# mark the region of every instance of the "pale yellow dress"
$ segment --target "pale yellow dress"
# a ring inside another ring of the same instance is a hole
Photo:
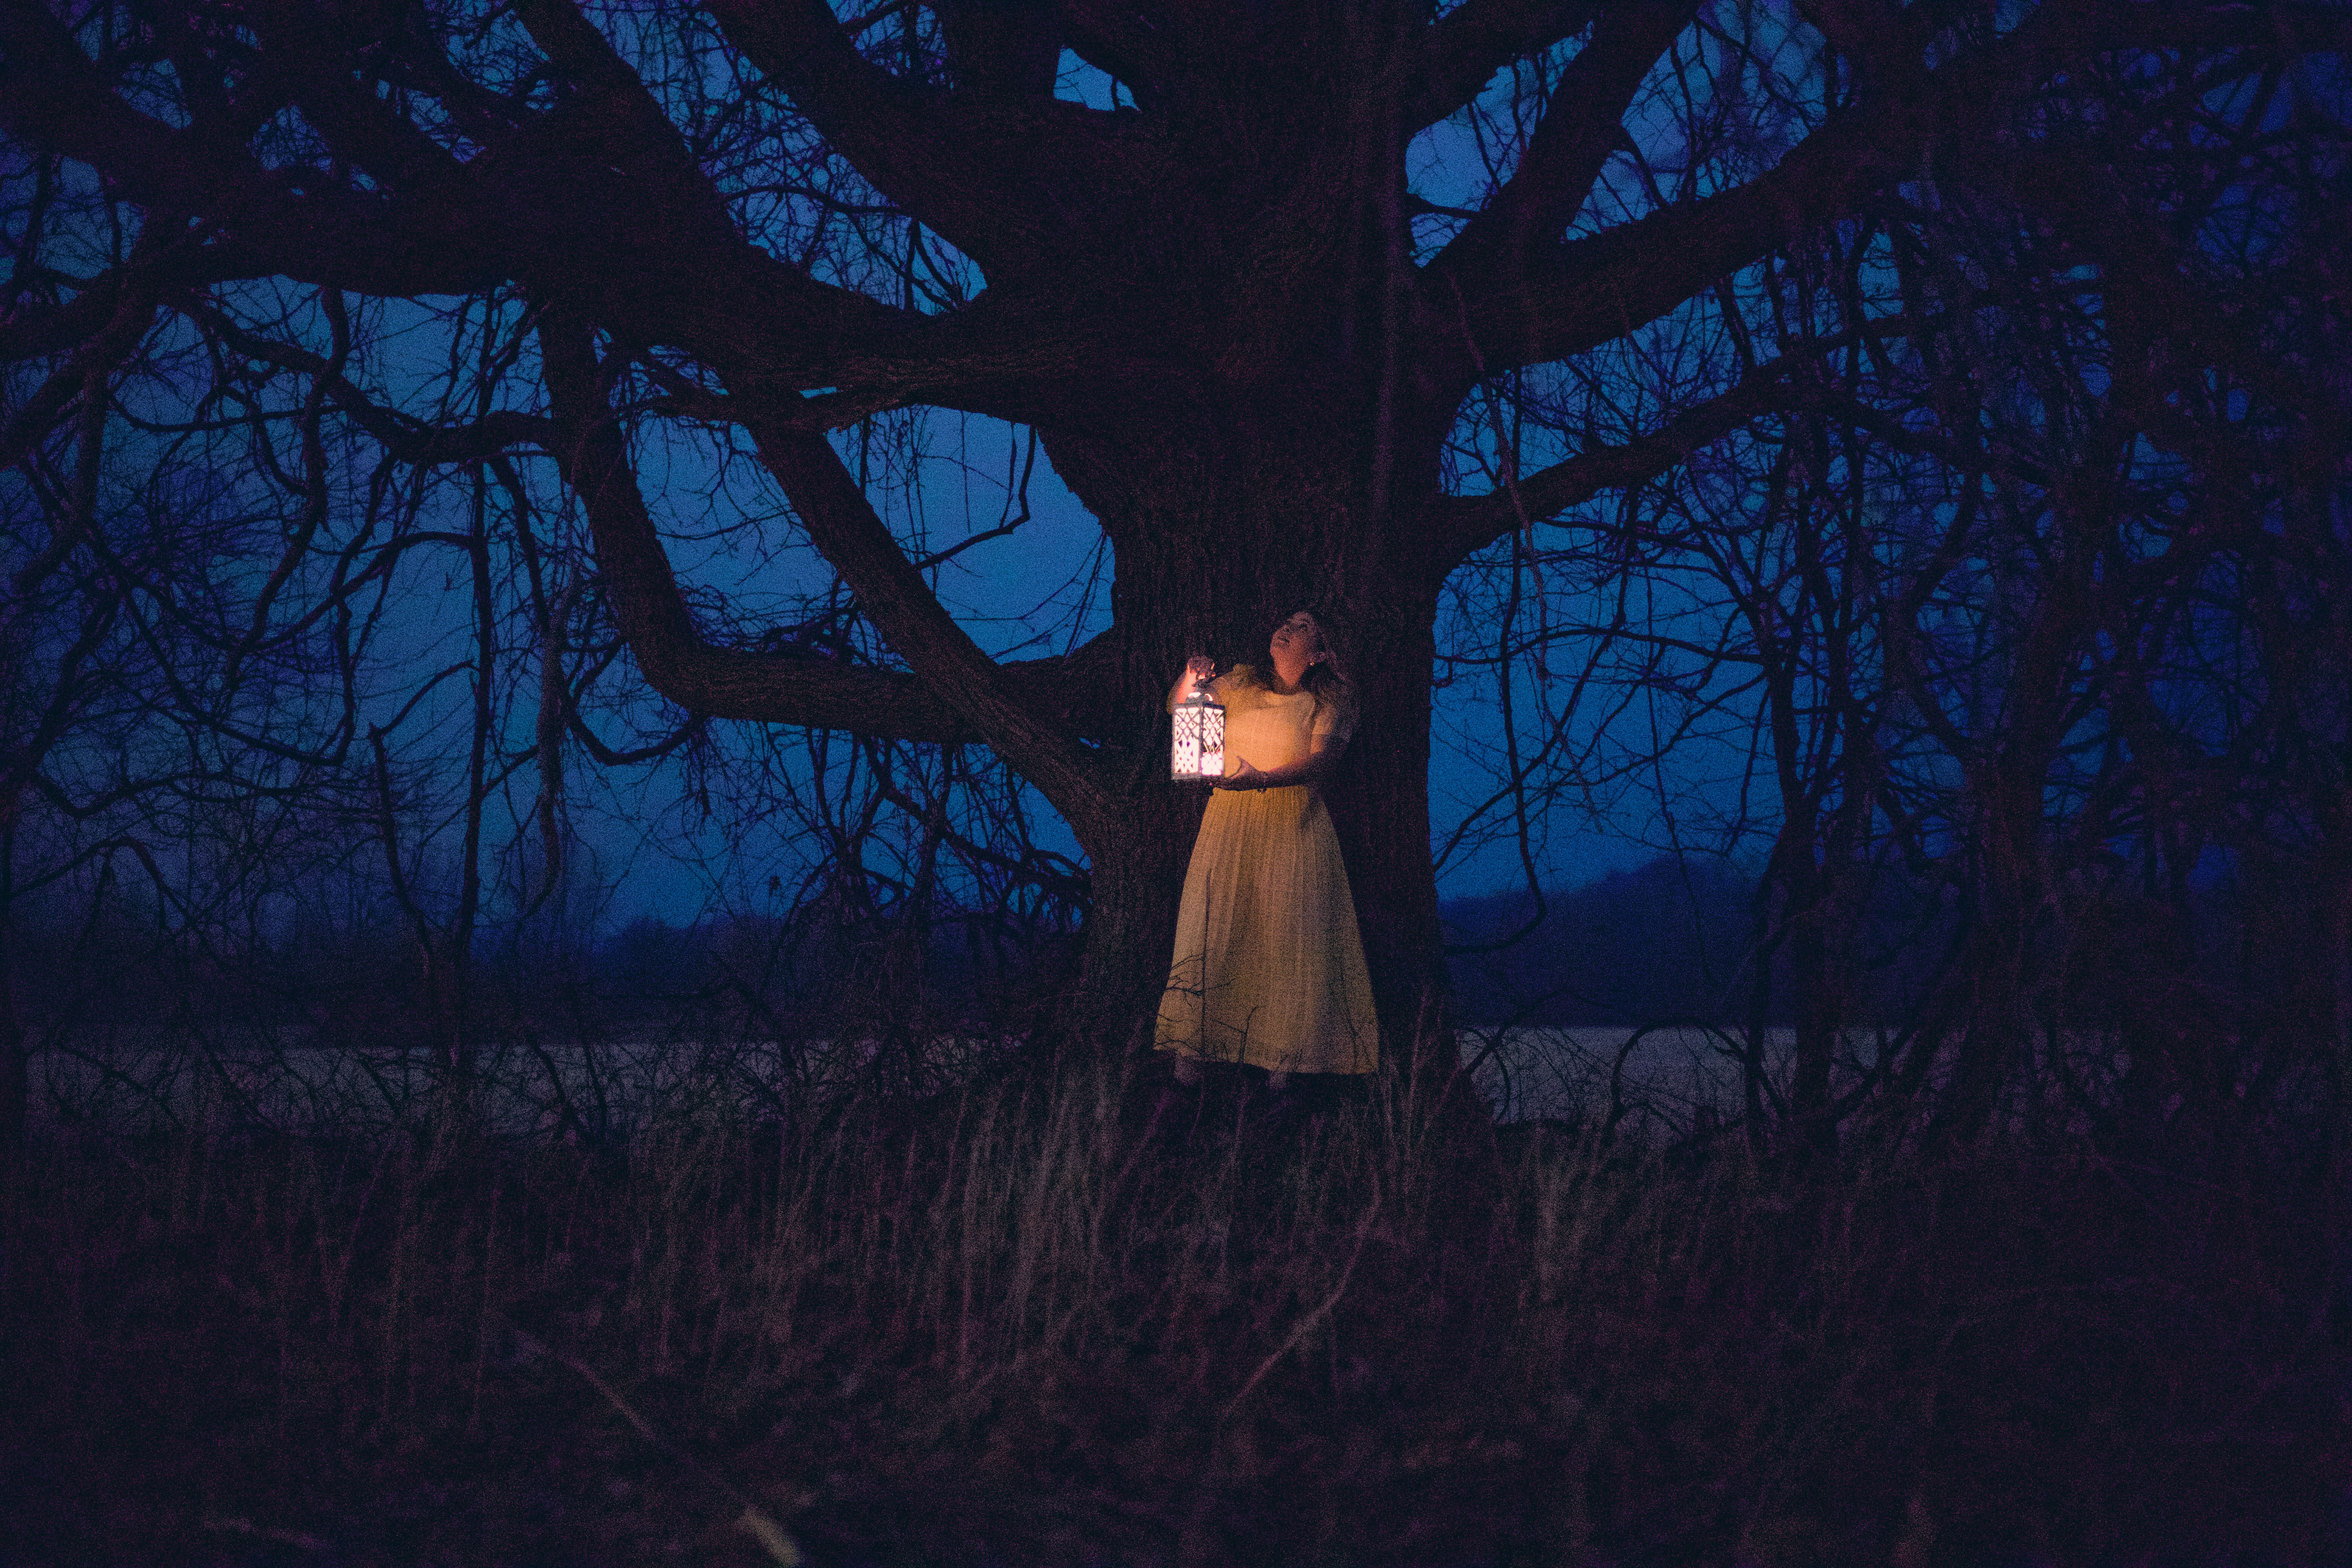
[[[1326,806],[1313,784],[1262,789],[1212,791],[1184,882],[1171,980],[1159,1011],[1155,1045],[1160,1050],[1287,1071],[1363,1073],[1378,1067],[1378,1034],[1370,983],[1344,865]],[[1335,747],[1347,740],[1347,718],[1308,692],[1276,693],[1247,666],[1213,681],[1211,691],[1226,709],[1225,766],[1230,775],[1238,758],[1267,771],[1307,760],[1319,736]]]

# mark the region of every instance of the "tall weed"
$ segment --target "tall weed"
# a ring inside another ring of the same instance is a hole
[[[753,1562],[773,1548],[732,1528],[751,1498],[818,1563],[1390,1563],[2219,1561],[2231,1552],[2305,1562],[2336,1550],[2347,1450],[2334,1217],[2319,1184],[2249,1165],[2226,1180],[2116,1163],[2086,1141],[1940,1156],[1862,1151],[1799,1179],[1757,1165],[1735,1142],[1641,1148],[1573,1123],[1505,1127],[1489,1152],[1449,1147],[1425,1112],[1378,1086],[1280,1100],[1240,1078],[1179,1094],[1092,1063],[1045,1085],[1010,1079],[912,1103],[851,1099],[798,1124],[749,1122],[720,1099],[682,1098],[624,1145],[597,1149],[495,1136],[463,1118],[340,1140],[251,1132],[215,1115],[152,1138],[60,1134],[42,1149],[21,1196],[7,1277],[5,1529],[13,1562],[325,1559],[499,1563],[695,1553]]]

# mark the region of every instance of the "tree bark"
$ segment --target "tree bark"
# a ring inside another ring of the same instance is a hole
[[[25,1156],[29,1116],[29,1054],[26,1047],[26,1032],[15,995],[16,921],[12,910],[0,903],[0,1205],[14,1192]]]

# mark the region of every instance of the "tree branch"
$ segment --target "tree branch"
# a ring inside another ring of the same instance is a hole
[[[0,126],[26,142],[90,164],[142,207],[204,216],[234,238],[210,250],[221,276],[265,276],[277,272],[389,294],[464,292],[493,279],[481,232],[443,202],[422,213],[395,198],[359,195],[305,168],[275,173],[259,167],[241,141],[201,121],[181,131],[128,107],[63,26],[35,0],[0,0]]]
[[[814,428],[833,427],[882,409],[922,401],[1026,422],[1078,418],[1100,408],[1105,384],[1148,376],[1166,343],[1138,324],[1072,317],[1063,289],[1032,299],[994,289],[965,310],[926,318],[814,278],[751,244],[636,73],[567,0],[531,0],[519,8],[536,43],[572,88],[556,109],[521,120],[461,166],[376,97],[340,80],[346,42],[278,5],[268,49],[283,77],[310,81],[301,99],[338,153],[383,174],[386,190],[353,192],[318,170],[264,170],[233,130],[205,121],[181,130],[133,110],[37,0],[0,0],[0,128],[98,169],[133,203],[204,218],[211,235],[184,247],[169,284],[275,275],[378,294],[463,293],[517,278],[638,342],[674,344],[728,371],[731,388],[773,395],[817,385],[840,389],[822,406],[779,401]],[[7,353],[38,352],[91,329],[101,305],[76,303],[0,328]],[[1066,262],[1066,231],[1036,215],[1075,210],[1032,191],[1001,205],[1046,226],[1031,237]],[[936,140],[983,147],[979,114],[953,107]],[[905,96],[898,83],[858,61],[888,95]],[[998,136],[1019,144],[1026,121]]]
[[[824,436],[754,415],[747,421],[762,461],[777,478],[817,547],[857,596],[860,609],[943,702],[1062,812],[1084,843],[1098,843],[1114,807],[1113,798],[1097,779],[1095,765],[1068,731],[1031,703],[950,616],[897,542]]]
[[[46,436],[69,402],[78,395],[104,397],[105,378],[131,354],[152,325],[158,312],[157,289],[148,254],[154,247],[143,237],[131,260],[114,272],[115,286],[105,292],[111,309],[79,349],[28,396],[0,430],[0,468],[12,467]]]
[[[329,358],[298,345],[254,333],[207,300],[184,300],[181,308],[209,334],[239,355],[320,380],[339,411],[367,433],[397,462],[421,467],[478,462],[520,448],[554,450],[554,424],[547,417],[517,410],[494,410],[474,420],[441,426],[425,422],[378,403],[348,379]]]
[[[0,319],[0,363],[13,363],[70,350],[100,331],[114,315],[123,280],[119,269],[77,283],[73,298],[43,309],[13,309]]]
[[[2043,144],[2005,159],[1972,159],[1974,173],[2042,218],[2064,244],[2098,263],[2119,352],[2128,347],[2147,353],[2147,343],[2125,341],[2159,332],[2164,340],[2323,426],[2328,437],[2339,434],[2352,412],[2334,392],[2328,377],[2304,374],[2260,341],[2252,328],[2259,312],[2235,314],[2196,284],[2200,259],[2158,220],[2138,209],[2090,149]],[[2153,365],[2120,367],[2118,384],[2145,381]],[[2151,407],[2134,413],[2160,422],[2169,411],[2156,395]]]
[[[1044,305],[997,289],[959,311],[925,317],[814,279],[743,239],[700,168],[636,73],[567,0],[527,0],[520,8],[536,43],[580,89],[567,103],[488,160],[500,171],[489,199],[499,211],[533,213],[531,253],[518,265],[547,291],[641,342],[675,343],[713,365],[723,364],[737,392],[765,392],[769,407],[812,430],[840,427],[884,409],[921,402],[1028,422],[1092,406],[1102,374],[1116,372],[1115,337],[1071,321],[1058,294]],[[837,387],[820,401],[774,395],[814,385]],[[593,192],[592,224],[576,220],[583,191]],[[891,93],[902,85],[858,60]],[[1086,389],[1075,387],[1074,366],[1087,366]],[[995,47],[1019,54],[1022,34]]]
[[[1653,321],[1704,287],[1847,208],[1863,192],[1916,170],[1930,149],[1973,146],[2021,91],[2101,50],[2135,47],[2203,49],[2259,47],[2288,54],[2321,52],[2352,46],[2352,22],[2310,6],[2276,6],[2260,12],[2103,0],[2047,0],[2021,26],[1992,44],[1929,72],[1899,68],[1879,48],[1868,58],[1878,90],[1831,117],[1764,174],[1734,190],[1660,210],[1583,239],[1528,254],[1523,263],[1460,275],[1451,247],[1430,265],[1420,310],[1436,313],[1420,341],[1438,346],[1425,367],[1431,386],[1457,397],[1485,374],[1581,353]],[[1475,342],[1454,350],[1448,277],[1460,283]]]
[[[28,142],[92,165],[138,205],[204,217],[215,231],[186,281],[278,275],[379,294],[467,293],[509,278],[525,278],[590,308],[637,338],[708,352],[713,343],[791,345],[763,358],[762,373],[793,382],[839,384],[846,363],[863,379],[886,383],[931,356],[921,319],[807,276],[750,244],[638,77],[563,0],[536,0],[522,8],[535,40],[579,90],[460,165],[383,101],[341,79],[339,41],[297,6],[275,5],[269,47],[316,126],[343,157],[377,174],[387,189],[362,195],[310,169],[264,170],[235,132],[205,122],[178,130],[129,108],[70,36],[34,0],[0,0],[0,126]],[[20,332],[37,345],[96,310],[94,305]]]
[[[1674,416],[1656,431],[1622,444],[1594,446],[1518,480],[1516,497],[1506,489],[1474,497],[1444,497],[1427,512],[1424,531],[1433,565],[1441,574],[1521,524],[1521,507],[1528,523],[1546,520],[1603,491],[1640,484],[1687,460],[1692,454],[1754,418],[1812,401],[1811,390],[1790,383],[1788,373],[1803,361],[1786,355],[1754,372],[1729,389]]]
[[[1675,308],[1693,294],[1847,207],[1861,192],[1913,167],[1934,122],[1934,104],[1906,100],[1856,108],[1835,116],[1765,174],[1729,192],[1658,210],[1633,222],[1530,256],[1516,269],[1485,273],[1475,294],[1465,279],[1462,310],[1475,344],[1454,347],[1462,334],[1433,325],[1420,339],[1439,347],[1430,366],[1432,380],[1457,396],[1485,374],[1570,356],[1617,339]],[[1451,315],[1443,293],[1425,293],[1423,310]]]
[[[1472,101],[1497,72],[1516,60],[1534,55],[1591,26],[1601,10],[1595,0],[1467,0],[1424,31],[1405,95],[1406,127],[1414,131],[1445,118]]]
[[[1057,8],[1047,0],[938,0],[936,10],[946,42],[952,75],[961,88],[976,94],[1036,100],[1054,96],[1062,38]]]
[[[1167,71],[1171,63],[1164,33],[1131,4],[1122,4],[1120,0],[1060,0],[1067,46],[1083,60],[1126,86],[1140,110],[1150,113],[1160,107]]]
[[[1053,98],[945,91],[901,80],[863,57],[824,0],[708,0],[730,41],[784,90],[839,153],[900,207],[989,269],[1065,255],[1085,224],[1078,205],[1056,195],[1094,175],[1108,147],[1092,123],[1107,116]]]
[[[1609,158],[1624,139],[1624,114],[1644,79],[1698,8],[1697,0],[1634,0],[1605,15],[1591,40],[1566,67],[1515,173],[1473,221],[1451,240],[1431,265],[1452,275],[1466,293],[1494,293],[1502,279],[1514,275],[1531,258],[1553,247],[1581,208]]]
[[[381,186],[412,196],[446,192],[462,202],[463,164],[393,105],[352,79],[351,60],[359,52],[354,41],[335,32],[321,9],[300,0],[247,0],[280,82],[289,88],[306,120],[327,138],[338,154],[371,174]]]
[[[622,632],[653,688],[688,710],[719,718],[804,725],[911,741],[960,744],[992,739],[922,680],[904,673],[835,663],[815,657],[713,647],[696,626],[637,484],[620,426],[604,401],[584,327],[572,320],[541,325],[541,341],[553,406],[554,457],[564,479],[581,498],[595,542],[598,564]],[[993,670],[1003,701],[1026,712],[1052,714],[1081,731],[1115,718],[1091,699],[1104,684],[1088,677],[1110,660],[1109,649],[1091,644],[1068,657],[1025,661]]]
[[[909,677],[797,657],[712,647],[697,629],[638,488],[621,430],[604,404],[583,330],[552,331],[542,324],[541,338],[558,433],[554,456],[564,479],[580,497],[595,541],[598,565],[622,632],[653,688],[688,710],[720,717],[887,733],[908,739],[954,742],[969,736],[961,719]]]

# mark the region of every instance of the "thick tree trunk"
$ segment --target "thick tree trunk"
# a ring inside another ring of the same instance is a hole
[[[27,1034],[17,1003],[16,965],[16,929],[13,857],[16,804],[13,800],[5,805],[6,821],[0,824],[0,1289],[9,1285],[19,1243],[20,1210],[27,1177],[29,1100],[29,1055],[26,1048]]]
[[[1832,1113],[1832,1070],[1835,1042],[1844,1019],[1831,972],[1828,896],[1817,874],[1811,886],[1792,890],[1804,905],[1796,915],[1790,945],[1796,1008],[1790,1103],[1797,1150],[1803,1155],[1835,1155],[1837,1131]]]
[[[1852,859],[1852,826],[1858,810],[1851,799],[1839,806],[1823,858],[1815,863],[1809,847],[1790,887],[1792,925],[1789,943],[1790,968],[1795,1011],[1790,1107],[1796,1153],[1801,1161],[1834,1158],[1840,1142],[1833,1071],[1837,1050],[1854,1017],[1857,987],[1853,932],[1864,915],[1864,875]]]
[[[1091,853],[1092,896],[1075,977],[1055,1002],[1033,1043],[1045,1059],[1074,1050],[1138,1051],[1150,1048],[1151,1022],[1167,979],[1174,942],[1177,898],[1205,793],[1170,784],[1164,779],[1144,782],[1123,795],[1118,837]]]
[[[1165,692],[1189,654],[1208,652],[1223,666],[1265,662],[1271,628],[1290,611],[1309,606],[1329,622],[1360,707],[1358,728],[1326,793],[1345,858],[1379,1009],[1385,1070],[1408,1069],[1416,1083],[1443,1082],[1456,1059],[1443,1023],[1443,973],[1434,879],[1429,854],[1428,745],[1436,584],[1424,564],[1396,547],[1385,519],[1367,521],[1374,420],[1348,416],[1370,393],[1307,387],[1276,399],[1234,393],[1159,407],[1113,435],[1045,431],[1046,447],[1063,477],[1103,521],[1118,552],[1113,610],[1127,633],[1118,676],[1121,707],[1134,718],[1113,740],[1135,760],[1112,826],[1086,846],[1095,868],[1096,902],[1067,1016],[1111,1044],[1144,1049],[1172,951],[1175,910],[1203,797],[1166,781]]]
[[[1979,872],[1976,924],[1965,973],[1969,995],[1949,1098],[1937,1130],[1952,1143],[1969,1143],[1980,1139],[1995,1128],[2003,1092],[2020,1064],[2026,1060],[2031,1036],[2030,985],[2030,938],[2040,886],[2034,840],[2040,824],[2038,797],[2022,783],[2005,788],[2006,780],[1990,787],[1979,826],[1983,864]]]
[[[5,954],[9,932],[0,926],[0,1203],[5,1202],[5,1192],[12,1187],[25,1157],[29,1116],[29,1054],[26,1048],[26,1033],[6,990],[12,979]]]
[[[1414,586],[1377,608],[1361,681],[1364,713],[1354,743],[1328,795],[1345,858],[1380,1016],[1384,1058],[1419,1089],[1444,1091],[1458,1061],[1446,1002],[1437,896],[1429,846],[1428,770],[1435,589]]]

